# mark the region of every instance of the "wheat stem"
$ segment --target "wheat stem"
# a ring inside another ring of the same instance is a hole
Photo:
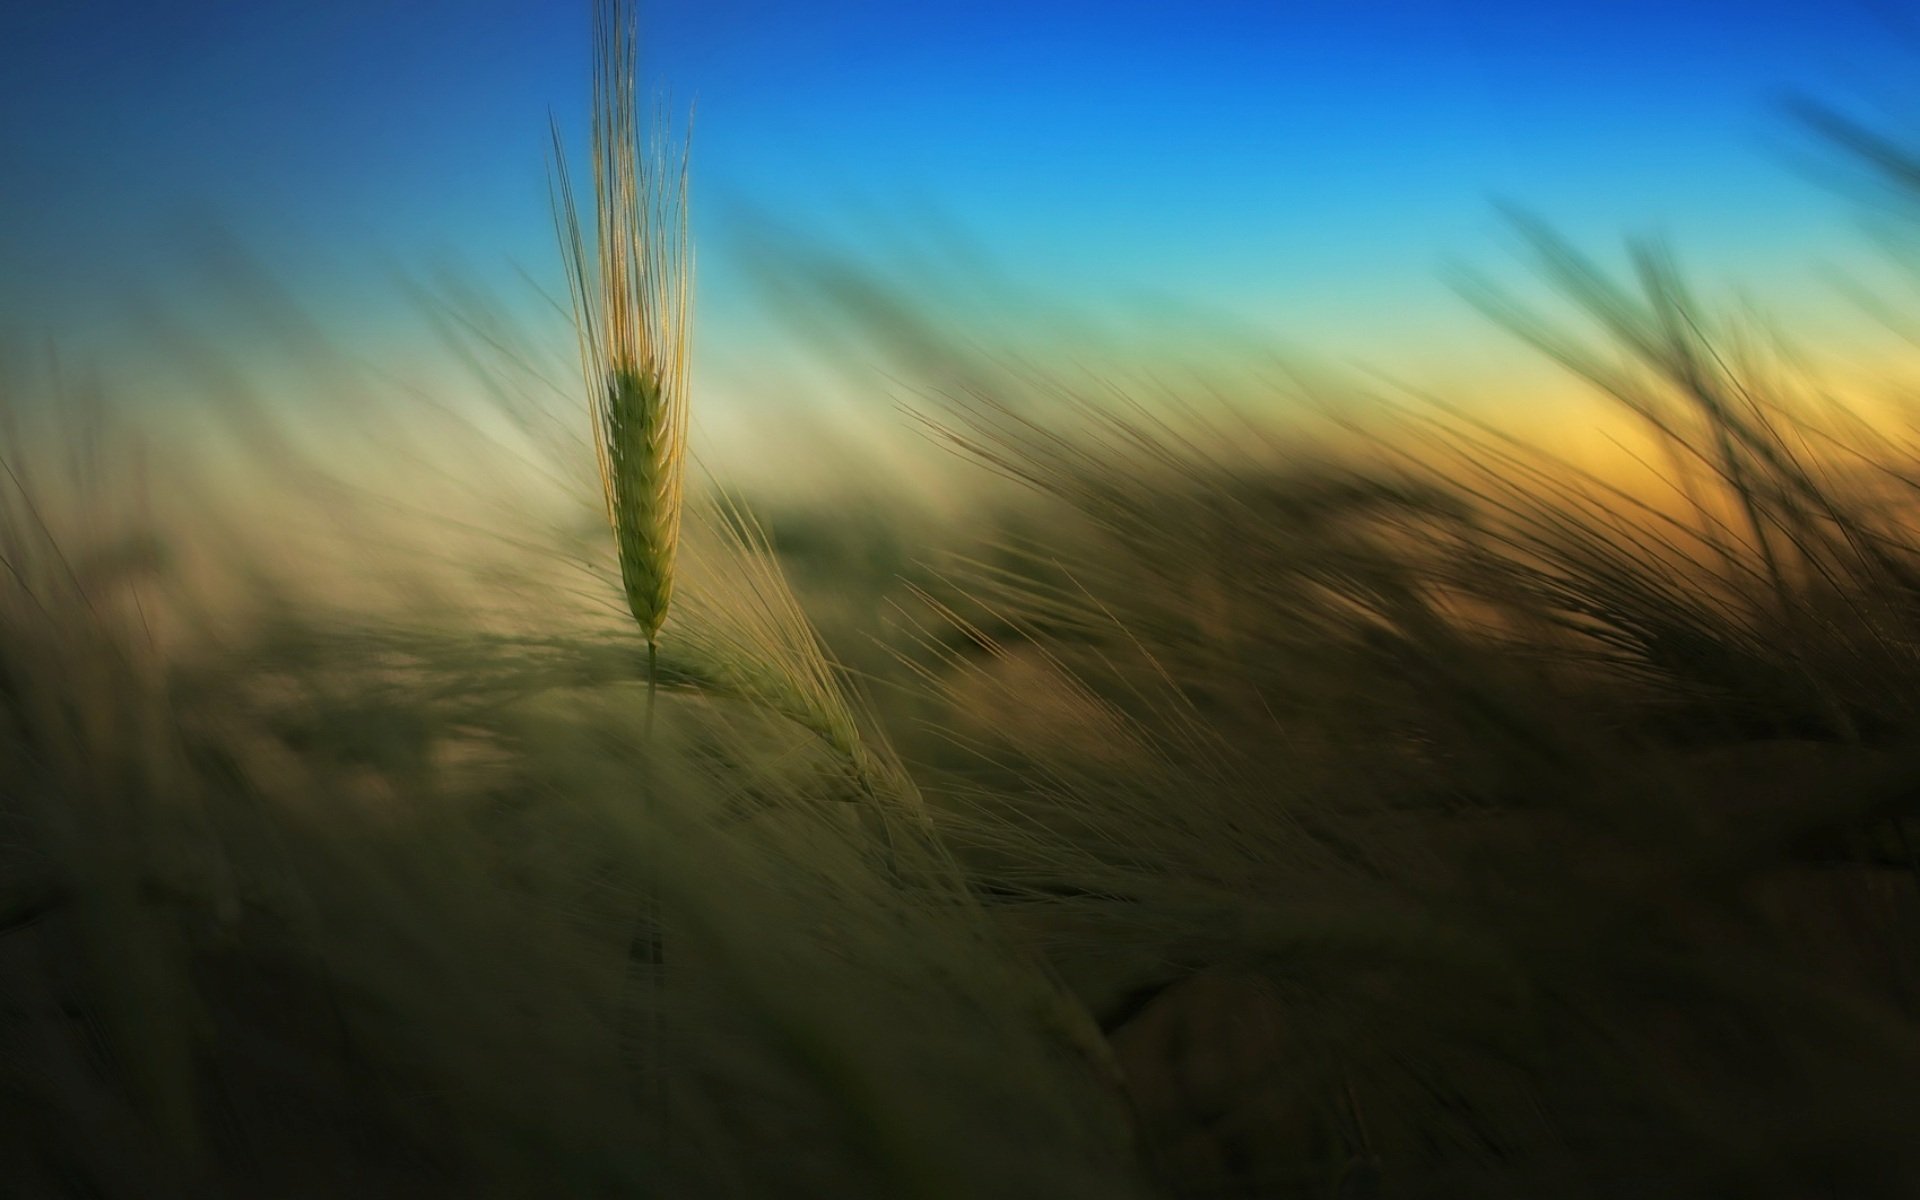
[[[662,118],[643,141],[638,111],[637,24],[633,6],[623,0],[602,0],[594,9],[591,148],[595,234],[590,258],[557,125],[553,129],[553,200],[591,411],[596,462],[608,521],[614,535],[626,606],[647,644],[647,695],[642,727],[646,754],[640,787],[651,818],[656,780],[653,734],[659,675],[658,643],[672,597],[681,520],[687,438],[691,257],[686,223],[687,155],[684,141],[675,156]],[[647,1068],[658,1120],[668,1119],[661,998],[656,991],[647,1016]],[[649,972],[657,988],[663,979],[666,955],[660,898],[650,884],[640,919],[642,938],[653,948]]]

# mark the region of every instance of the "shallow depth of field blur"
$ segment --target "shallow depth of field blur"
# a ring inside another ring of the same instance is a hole
[[[1454,195],[1431,211],[1483,213],[1445,259],[1383,265],[1352,205],[1325,207],[1327,247],[1296,276],[1252,209],[1219,198],[1243,152],[1249,189],[1277,186],[1273,145],[1234,132],[1271,79],[1252,51],[1221,62],[1217,123],[1188,136],[1129,100],[1110,115],[1162,151],[1128,159],[1125,132],[1091,125],[1076,172],[1095,217],[1036,223],[1068,178],[1034,139],[994,157],[930,115],[904,49],[892,73],[906,133],[868,146],[869,165],[908,144],[976,233],[956,234],[923,211],[829,228],[825,185],[786,212],[742,163],[818,118],[804,56],[870,51],[857,15],[727,9],[763,32],[731,42],[669,4],[648,21],[648,82],[708,70],[692,141],[697,268],[688,511],[656,676],[625,608],[545,194],[543,111],[584,140],[588,5],[546,12],[523,54],[569,65],[495,139],[526,162],[525,185],[449,183],[444,229],[421,194],[340,187],[331,200],[392,215],[389,275],[343,278],[362,213],[317,240],[275,241],[262,186],[287,148],[263,133],[233,202],[186,221],[53,135],[153,171],[198,145],[110,83],[65,114],[5,90],[5,136],[44,169],[0,215],[0,991],[0,1196],[121,1197],[1910,1197],[1920,1191],[1920,451],[1914,439],[1914,219],[1920,215],[1920,120],[1788,80],[1751,114],[1774,168],[1721,197],[1677,199],[1671,236],[1630,237],[1649,180],[1691,178],[1685,156],[1649,154],[1614,193]],[[213,3],[146,43],[96,3],[102,60],[138,62],[180,119],[245,120],[179,103],[194,75],[255,82],[275,26]],[[1710,4],[1668,29],[1643,12],[1646,63],[1746,43]],[[1417,254],[1397,193],[1454,179],[1425,158],[1402,179],[1379,169],[1381,244]],[[1234,223],[1246,244],[1131,237],[1152,207]],[[1104,75],[966,42],[1000,91],[1007,71],[1057,71],[1058,100]],[[715,62],[777,63],[792,39],[793,119]],[[481,36],[498,3],[445,36],[516,88],[511,48]],[[401,137],[316,146],[425,183]],[[1282,37],[1232,6],[1207,7],[1166,54],[1234,29]],[[1507,28],[1489,6],[1417,5],[1420,29]],[[51,56],[89,43],[58,17],[0,23]],[[301,81],[348,54],[345,17],[283,68]],[[1397,308],[1373,289],[1403,267],[1445,299]],[[380,121],[458,109],[429,90],[393,96]],[[707,127],[738,186],[701,190]],[[488,187],[526,207],[488,227],[471,197]],[[1401,46],[1408,97],[1436,67]],[[419,154],[453,165],[488,139],[474,138]],[[971,170],[1008,194],[969,210]],[[1847,238],[1794,240],[1817,211]],[[1371,154],[1322,144],[1335,177]],[[1645,105],[1682,103],[1651,67]],[[1231,300],[1203,293],[1242,254]],[[1281,152],[1310,193],[1316,158]],[[389,46],[349,81],[377,88]],[[408,17],[396,45],[438,36]],[[1096,199],[1134,186],[1140,211]]]

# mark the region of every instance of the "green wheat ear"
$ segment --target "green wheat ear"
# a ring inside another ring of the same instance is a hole
[[[557,123],[553,130],[555,214],[591,405],[596,455],[609,523],[614,531],[627,606],[651,648],[668,616],[681,519],[686,451],[692,257],[687,232],[687,151],[683,140],[676,154],[662,119],[643,140],[638,115],[635,17],[631,4],[605,0],[595,8],[592,144],[595,232],[591,253],[583,236]]]
[[[606,484],[626,600],[630,612],[649,642],[655,641],[670,605],[681,512],[681,463],[685,442],[682,432],[674,428],[669,407],[663,401],[659,381],[643,372],[616,368],[606,386],[607,397],[601,421],[607,434]]]

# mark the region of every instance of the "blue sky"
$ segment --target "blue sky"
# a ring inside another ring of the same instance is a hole
[[[1089,307],[1163,296],[1218,310],[1306,346],[1459,349],[1465,317],[1437,275],[1448,261],[1501,265],[1508,245],[1488,199],[1515,200],[1593,246],[1637,230],[1669,233],[1700,274],[1801,296],[1851,235],[1847,206],[1788,168],[1789,126],[1771,104],[1789,86],[1848,101],[1899,78],[1907,51],[1872,5],[1684,0],[1555,5],[1487,0],[1135,3],[656,0],[642,9],[653,77],[681,100],[698,99],[695,170],[703,354],[752,325],[755,294],[735,235],[747,210],[854,244],[936,228],[955,229],[1012,277]],[[317,316],[367,338],[415,336],[387,272],[449,258],[510,287],[513,263],[557,282],[543,167],[547,113],[584,127],[588,2],[515,0],[295,3],[278,0],[14,0],[0,21],[0,333],[93,345],[135,294],[160,300],[189,275],[199,229],[232,232]]]

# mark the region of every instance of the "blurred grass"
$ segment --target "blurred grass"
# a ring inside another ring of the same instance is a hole
[[[142,462],[109,402],[41,427],[10,426],[0,518],[0,1165],[8,1196],[1908,1197],[1920,1180],[1920,572],[1913,448],[1897,422],[1860,420],[1760,332],[1705,310],[1664,248],[1639,244],[1619,278],[1522,218],[1537,270],[1588,323],[1583,332],[1477,284],[1481,307],[1613,399],[1645,467],[1633,483],[1587,471],[1450,403],[1115,376],[985,351],[877,280],[823,273],[813,298],[910,383],[922,429],[981,471],[962,505],[844,491],[830,506],[762,505],[709,483],[691,522],[655,737],[642,737],[645,645],[621,617],[617,565],[592,530],[591,457],[533,344],[476,296],[436,292],[447,337],[496,409],[486,418],[394,406],[399,495],[265,407],[234,422],[252,477],[217,484],[188,446]],[[8,413],[60,413],[60,398],[14,381]],[[281,518],[325,506],[335,532]]]

